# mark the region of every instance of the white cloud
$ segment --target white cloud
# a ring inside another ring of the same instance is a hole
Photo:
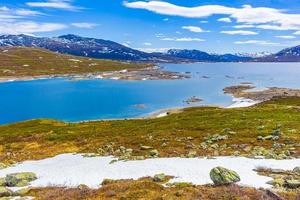
[[[297,31],[292,34],[296,35],[300,35],[300,31]]]
[[[163,21],[169,21],[169,18],[164,18]]]
[[[272,45],[270,46],[275,45],[281,45],[278,43],[276,43],[263,40],[248,40],[246,41],[237,41],[233,43],[238,44],[249,44],[264,45]]]
[[[286,39],[295,39],[296,37],[295,36],[287,35],[282,35],[278,36],[274,36],[277,38]]]
[[[83,8],[72,5],[72,0],[47,0],[49,1],[39,2],[28,2],[25,4],[31,7],[49,8],[58,9],[69,10],[73,10],[73,11],[82,9]]]
[[[210,32],[202,29],[202,28],[195,26],[183,26],[182,29],[189,30],[189,31],[198,33],[205,32]]]
[[[259,33],[252,31],[237,30],[233,30],[235,31],[221,31],[220,33],[232,35],[256,35]]]
[[[155,52],[159,52],[164,53],[168,51],[169,49],[173,49],[171,48],[134,48],[140,51],[151,53]]]
[[[146,42],[142,44],[145,46],[151,46],[153,44],[149,42]]]
[[[205,20],[201,20],[203,21],[200,21],[200,23],[207,23],[209,22]]]
[[[30,21],[22,21],[20,22],[7,23],[5,22],[0,23],[0,34],[28,34],[44,32],[48,32],[60,30],[66,28],[67,26],[63,24],[55,23],[38,23]]]
[[[206,40],[198,38],[182,37],[184,38],[162,38],[161,40],[165,41],[169,41],[184,42],[202,42]]]
[[[80,28],[91,29],[97,26],[97,24],[93,23],[79,22],[81,23],[72,23],[71,25],[75,27]]]
[[[202,6],[192,7],[177,6],[177,5],[162,1],[137,1],[135,2],[124,2],[124,5],[129,8],[144,9],[157,13],[167,15],[195,18],[209,17],[209,16],[221,14],[226,15],[231,18],[236,20],[239,23],[243,23],[247,24],[258,25],[257,28],[276,30],[300,30],[300,14],[290,14],[285,12],[287,11],[273,8],[265,7],[253,7],[249,5],[245,5],[240,8],[229,7],[220,5],[206,5]]]
[[[235,28],[240,29],[247,28],[253,28],[256,26],[249,24],[244,24],[242,25],[236,25],[232,27]]]
[[[227,17],[225,18],[221,18],[217,20],[220,22],[224,22],[229,23],[233,21],[229,18]]]

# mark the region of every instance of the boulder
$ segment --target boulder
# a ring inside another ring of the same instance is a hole
[[[6,197],[14,195],[13,194],[13,192],[7,188],[3,187],[0,187],[0,197]]]
[[[140,146],[140,149],[143,150],[149,150],[154,148],[150,146],[142,146],[144,145]]]
[[[240,181],[240,176],[234,171],[221,167],[214,167],[210,172],[210,177],[212,181],[213,181],[215,185],[225,185],[235,183]]]
[[[19,173],[9,174],[5,177],[6,185],[10,187],[23,187],[29,185],[30,182],[36,180],[37,178],[35,174],[30,172],[26,172],[24,173]]]
[[[296,167],[293,169],[293,172],[297,174],[298,175],[300,175],[300,166]]]
[[[284,186],[288,188],[295,189],[296,188],[300,188],[300,180],[286,180]]]
[[[153,181],[156,182],[163,182],[167,179],[166,178],[165,174],[161,173],[162,174],[158,174],[153,177]]]

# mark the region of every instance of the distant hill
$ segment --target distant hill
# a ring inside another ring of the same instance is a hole
[[[202,51],[196,50],[191,50],[183,49],[185,50],[175,49],[171,49],[166,53],[169,55],[180,58],[188,59],[201,62],[243,62],[251,60],[252,58],[247,56],[243,56],[231,54],[220,54],[222,55],[214,54],[210,54]]]
[[[69,55],[57,53],[45,49],[26,47],[0,47],[0,77],[14,77],[35,76],[48,75],[71,74],[77,74],[98,72],[105,71],[113,71],[127,69],[138,69],[146,67],[151,64],[133,63],[115,61],[95,59],[83,57]]]

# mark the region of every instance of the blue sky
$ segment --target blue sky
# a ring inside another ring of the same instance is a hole
[[[39,36],[56,36],[69,33],[98,38],[112,40],[131,47],[147,51],[163,51],[170,48],[178,48],[197,49],[214,53],[249,52],[256,52],[267,51],[274,52],[290,46],[300,45],[300,0],[163,0],[159,1],[131,0],[126,1],[120,0],[0,0],[0,34],[19,34],[24,33]]]

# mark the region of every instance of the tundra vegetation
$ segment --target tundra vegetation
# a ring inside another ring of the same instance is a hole
[[[228,109],[213,107],[202,107],[186,108],[181,112],[172,114],[161,118],[100,121],[69,123],[48,119],[38,119],[0,126],[0,160],[2,168],[20,161],[45,158],[64,153],[89,153],[89,156],[105,156],[112,155],[116,158],[114,162],[121,160],[138,160],[147,158],[166,157],[193,157],[230,155],[252,157],[261,157],[277,159],[284,159],[299,158],[300,154],[300,97],[275,97],[270,100],[251,107]],[[128,180],[110,181],[98,190],[91,189],[84,187],[70,189],[53,187],[30,189],[26,195],[34,196],[38,199],[109,199],[136,199],[146,197],[152,199],[198,199],[273,199],[277,194],[283,199],[299,199],[299,170],[275,172],[270,169],[258,169],[258,173],[271,177],[275,180],[269,183],[276,189],[276,194],[268,190],[241,187],[234,184],[240,180],[237,173],[221,170],[218,176],[225,174],[234,174],[229,178],[212,176],[216,181],[225,180],[229,185],[219,184],[215,185],[195,186],[188,183],[182,183],[163,187],[164,182],[170,178],[166,175],[159,174],[153,178],[144,178],[137,180]]]

